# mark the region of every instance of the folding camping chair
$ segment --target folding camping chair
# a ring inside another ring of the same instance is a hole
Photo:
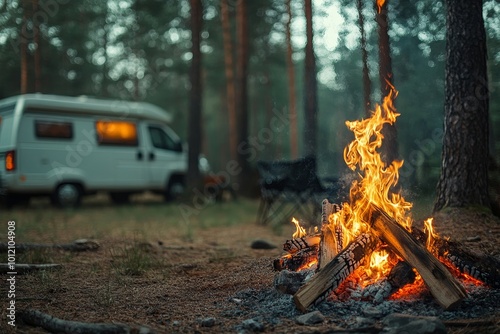
[[[328,188],[322,185],[316,173],[316,159],[312,156],[308,156],[297,160],[289,161],[258,161],[257,166],[260,177],[261,201],[259,207],[257,221],[261,224],[265,224],[273,222],[282,222],[289,221],[294,214],[308,222],[315,223],[315,219],[321,210],[321,202],[324,198],[328,198],[331,202],[337,200],[340,187],[338,181],[334,180]]]

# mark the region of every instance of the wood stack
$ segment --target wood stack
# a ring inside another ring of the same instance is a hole
[[[456,270],[465,273],[490,285],[499,286],[499,264],[493,260],[481,261],[464,253],[454,244],[442,239],[436,239],[432,254],[425,246],[426,234],[416,229],[410,233],[377,206],[371,204],[364,219],[371,227],[370,232],[362,234],[344,248],[342,244],[342,229],[328,220],[331,215],[340,209],[326,200],[323,203],[322,229],[320,234],[291,240],[285,243],[284,248],[288,254],[274,262],[275,270],[294,270],[318,259],[316,272],[293,296],[297,308],[304,312],[313,304],[321,303],[347,279],[382,243],[401,259],[392,269],[390,274],[380,282],[378,290],[369,292],[374,301],[380,302],[405,285],[415,281],[415,271],[419,273],[431,293],[439,304],[446,309],[452,308],[459,304],[466,295],[466,291],[441,260],[446,260],[454,266]],[[487,269],[489,264],[493,269]]]

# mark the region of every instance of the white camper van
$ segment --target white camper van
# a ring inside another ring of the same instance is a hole
[[[148,190],[164,194],[168,200],[184,190],[184,178],[187,171],[187,155],[178,136],[168,125],[172,118],[165,110],[148,103],[100,100],[84,97],[70,97],[40,94],[28,94],[0,100],[0,193],[9,206],[32,196],[49,195],[53,204],[63,207],[77,206],[83,196],[101,191],[107,191],[114,202],[126,202],[131,194]]]

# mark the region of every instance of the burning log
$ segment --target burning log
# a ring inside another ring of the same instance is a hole
[[[297,308],[302,311],[305,312],[312,303],[319,303],[326,299],[330,293],[336,289],[352,272],[361,265],[367,255],[368,255],[378,246],[378,240],[372,235],[368,233],[364,233],[359,236],[343,250],[332,260],[317,273],[305,284],[297,292],[294,296],[294,301]]]
[[[457,270],[462,274],[465,274],[486,284],[492,287],[499,288],[500,286],[500,262],[491,257],[480,257],[470,253],[463,249],[459,243],[451,241],[435,236],[434,235],[433,246],[431,251],[439,258],[450,263]],[[412,228],[412,235],[424,245],[428,237],[424,232],[416,228]]]
[[[406,230],[391,217],[374,204],[371,204],[371,216],[368,221],[372,228],[373,233],[389,245],[392,250],[416,269],[421,276],[428,287],[431,293],[442,306],[446,309],[459,304],[466,295],[465,289],[460,284],[440,261],[435,257],[423,246]]]
[[[329,217],[334,213],[340,211],[340,207],[336,204],[330,203],[328,199],[324,199],[322,203],[322,223],[321,234],[320,251],[318,257],[318,270],[320,270],[330,262],[342,249],[342,228],[337,223],[332,229],[332,225],[330,224]]]
[[[292,254],[296,253],[299,251],[313,247],[317,247],[320,242],[321,237],[318,235],[307,235],[307,236],[296,238],[289,240],[286,241],[283,245],[283,249],[289,253]]]
[[[379,282],[373,284],[369,286],[365,289],[363,293],[363,297],[368,299],[372,299],[374,303],[380,303],[389,297],[395,292],[404,286],[410,284],[414,282],[416,277],[415,273],[412,268],[408,263],[404,261],[400,261],[392,268],[389,274],[386,278]]]
[[[273,263],[273,267],[275,271],[280,271],[286,269],[292,271],[296,271],[307,266],[309,264],[317,262],[318,250],[317,244],[316,246],[303,249],[293,254],[288,254],[279,258],[275,259]]]

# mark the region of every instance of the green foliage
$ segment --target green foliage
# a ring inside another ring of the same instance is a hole
[[[35,16],[40,21],[42,70],[42,92],[69,95],[92,95],[100,97],[145,100],[157,104],[173,114],[173,126],[183,139],[187,138],[190,49],[189,1],[106,0],[83,0],[39,9]],[[445,13],[443,1],[418,0],[413,2],[397,1],[389,2],[389,18],[394,80],[399,95],[396,106],[401,115],[397,123],[401,159],[406,161],[407,174],[401,181],[420,191],[431,191],[439,173],[441,143],[432,138],[433,130],[442,129],[444,94],[445,37]],[[346,170],[341,156],[343,149],[351,137],[344,124],[345,120],[363,117],[361,57],[355,1],[333,0],[315,6],[315,44],[319,76],[318,99],[318,136],[320,172],[328,176],[340,176]],[[288,110],[288,78],[286,74],[284,24],[286,17],[283,1],[248,1],[250,45],[249,84],[250,137],[256,137],[262,129],[269,128],[273,112]],[[203,153],[210,159],[214,171],[223,170],[229,158],[228,137],[228,118],[225,100],[225,84],[223,47],[219,0],[203,1],[204,15],[202,39],[204,95],[203,100]],[[19,31],[23,13],[20,0],[0,1],[5,10],[0,17],[0,61],[2,68],[0,79],[0,98],[18,94],[20,83],[20,39],[28,39],[29,87],[33,89],[34,44],[32,40],[32,22],[24,34]],[[484,16],[488,39],[491,126],[493,143],[500,147],[498,131],[500,127],[500,50],[499,9],[495,0],[485,0]],[[373,3],[368,1],[364,6],[373,103],[380,100],[377,66],[378,61],[377,34]],[[289,158],[289,129],[285,127],[279,132],[275,132],[272,141],[260,147],[252,164],[258,159]],[[302,142],[303,114],[302,108],[303,72],[303,44],[294,43],[299,135],[299,143]],[[343,16],[336,48],[329,51],[321,22],[333,8]],[[304,37],[302,1],[292,0],[294,38]],[[229,1],[235,47],[235,1]],[[425,153],[420,144],[429,140],[434,140],[434,147]]]

